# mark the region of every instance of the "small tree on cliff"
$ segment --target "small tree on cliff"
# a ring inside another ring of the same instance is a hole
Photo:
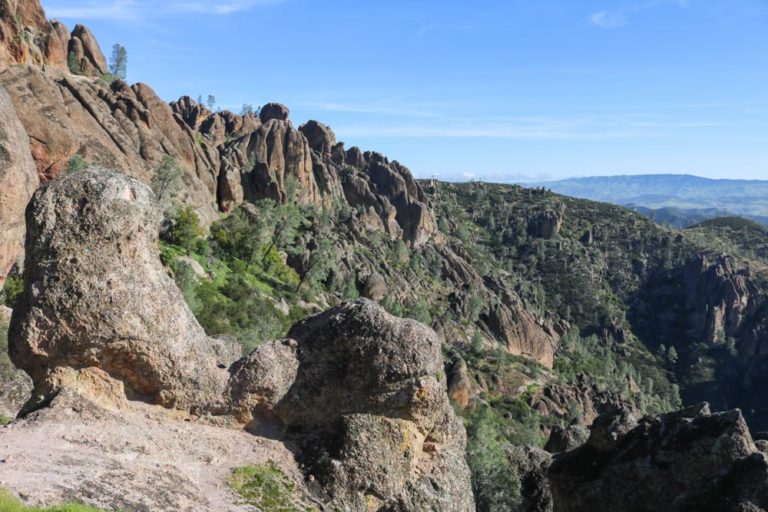
[[[112,55],[110,61],[110,71],[112,75],[121,80],[125,80],[127,76],[127,51],[125,47],[119,44],[114,44]]]
[[[180,180],[183,172],[176,159],[168,155],[166,155],[155,169],[151,181],[151,187],[158,201],[162,203],[173,191]]]

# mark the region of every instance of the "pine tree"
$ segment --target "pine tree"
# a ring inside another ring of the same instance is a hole
[[[207,105],[209,109],[210,110],[214,110],[215,107],[217,102],[215,96],[211,95],[208,95],[207,101]]]
[[[124,80],[127,78],[127,51],[125,47],[119,44],[114,44],[110,65],[110,71],[112,75],[119,79]]]

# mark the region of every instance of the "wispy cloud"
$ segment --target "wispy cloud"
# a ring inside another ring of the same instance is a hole
[[[617,12],[601,11],[592,14],[589,18],[590,23],[601,28],[615,28],[626,24],[626,17],[624,14]]]
[[[673,6],[686,9],[690,6],[691,0],[650,0],[642,3],[637,3],[621,9],[597,11],[588,16],[589,23],[599,28],[610,29],[620,27],[627,24],[631,15],[639,12],[658,7]]]
[[[439,115],[434,112],[417,108],[392,106],[379,104],[354,103],[338,102],[306,102],[299,105],[320,111],[356,114],[370,114],[386,116],[396,116],[420,118],[430,118]]]
[[[192,14],[226,15],[243,11],[264,5],[279,3],[286,0],[214,0],[210,1],[168,0],[159,5],[156,1],[146,0],[112,0],[108,1],[86,0],[54,0],[43,3],[48,15],[52,18],[85,20],[94,19],[129,20],[152,18],[186,13]]]

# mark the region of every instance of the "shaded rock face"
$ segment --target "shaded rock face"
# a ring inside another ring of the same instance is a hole
[[[327,160],[331,158],[332,151],[336,145],[336,138],[334,132],[327,126],[319,122],[312,120],[298,128],[307,139],[311,148],[322,156],[323,160]]]
[[[751,305],[749,300],[759,292],[751,281],[749,273],[735,269],[733,259],[726,255],[719,255],[713,259],[705,255],[700,255],[688,263],[683,270],[689,316],[688,322],[696,331],[690,332],[691,337],[706,340],[709,344],[722,343],[728,337],[736,336]]]
[[[14,367],[8,359],[7,354],[0,354],[0,415],[9,418],[15,417],[32,394],[32,381],[25,372]],[[0,336],[6,336],[11,317],[12,310],[0,304]]]
[[[527,446],[508,446],[507,451],[507,457],[520,484],[522,502],[519,511],[524,512],[552,512],[553,504],[549,481],[547,477],[547,472],[552,462],[550,454],[540,449]]]
[[[719,410],[737,407],[742,409],[751,427],[757,430],[768,429],[768,411],[764,406],[763,391],[768,384],[768,312],[765,307],[765,294],[760,273],[752,264],[725,254],[706,254],[693,255],[682,267],[657,272],[641,291],[630,312],[633,324],[643,327],[634,331],[643,339],[656,335],[672,341],[681,358],[676,368],[678,375],[696,383],[683,387],[681,394],[684,402],[692,404],[705,399]],[[728,350],[733,352],[733,357],[715,358],[718,378],[696,381],[695,376],[702,362],[695,356],[696,344],[706,343],[711,350]],[[726,375],[734,375],[734,378],[722,378]],[[653,305],[663,304],[662,310]]]
[[[29,148],[29,139],[5,90],[0,86],[0,117],[4,121],[0,125],[0,289],[9,271],[23,251],[22,243],[25,231],[24,211],[29,200],[39,185],[39,181]]]
[[[766,507],[765,488],[761,488],[761,482],[765,482],[765,457],[758,453],[739,410],[710,415],[708,405],[704,404],[677,412],[635,420],[625,410],[596,420],[586,445],[555,457],[548,472],[555,512],[595,511],[722,510],[754,510],[748,506]],[[723,508],[689,508],[691,504],[703,503],[702,498],[711,492],[713,485],[720,486],[725,495],[719,497],[721,505],[727,501],[726,496],[736,498]]]
[[[446,366],[446,371],[448,386],[448,397],[461,409],[468,409],[474,397],[471,380],[469,374],[467,365],[463,358],[457,353],[452,353],[450,362]]]
[[[220,342],[207,338],[185,303],[183,297],[160,263],[157,240],[161,214],[148,187],[123,175],[92,168],[52,182],[35,193],[27,212],[25,290],[11,321],[9,349],[12,361],[32,377],[37,391],[30,405],[46,399],[59,389],[66,369],[96,367],[122,382],[130,395],[166,406],[187,409],[213,401],[223,392],[228,376],[226,369],[230,361],[218,361]]]
[[[549,239],[556,238],[561,230],[564,219],[564,209],[562,208],[547,210],[536,215],[529,221],[528,230],[529,234],[536,238]]]
[[[256,419],[277,417],[300,446],[300,458],[323,485],[332,506],[358,510],[398,511],[427,510],[462,511],[474,510],[468,467],[464,459],[465,430],[447,401],[439,344],[436,333],[416,322],[393,317],[371,301],[361,300],[343,305],[300,322],[289,333],[290,341],[277,342],[258,349],[249,359],[239,362],[229,389],[235,408],[249,409]]]
[[[557,426],[553,427],[548,440],[545,446],[545,450],[550,453],[559,453],[569,451],[577,448],[582,445],[587,441],[589,434],[586,428],[580,425],[571,425],[567,427]]]
[[[268,103],[261,108],[259,117],[263,123],[273,120],[284,121],[288,121],[289,110],[286,106],[278,103]]]

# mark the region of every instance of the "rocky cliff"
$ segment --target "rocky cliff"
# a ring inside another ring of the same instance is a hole
[[[149,188],[126,176],[94,167],[51,182],[36,193],[27,211],[26,288],[12,319],[10,349],[13,361],[28,372],[35,384],[35,395],[23,414],[30,416],[0,436],[8,441],[26,428],[42,437],[61,424],[73,425],[85,446],[102,443],[101,429],[113,424],[118,413],[125,423],[116,435],[131,438],[146,422],[147,417],[157,418],[152,427],[161,437],[170,435],[174,418],[238,427],[245,423],[254,436],[268,432],[283,439],[305,469],[306,487],[314,502],[348,510],[410,511],[423,510],[474,511],[469,472],[464,457],[466,433],[449,404],[437,335],[425,325],[391,316],[374,303],[366,300],[340,306],[295,325],[287,340],[268,343],[230,367],[237,354],[221,341],[206,337],[189,311],[179,291],[162,269],[156,245],[160,214]],[[109,486],[99,475],[101,463],[84,465],[77,480],[52,483],[48,477],[30,480],[18,464],[0,466],[0,479],[40,502],[76,497],[109,508],[141,503],[153,510],[174,510],[198,507],[212,496],[188,491],[190,474],[176,467],[167,468],[152,492],[142,488],[147,477],[117,479]],[[49,475],[58,469],[61,445],[56,441],[44,447],[20,452],[23,464]],[[227,438],[246,446],[255,444],[239,435],[196,427],[213,444]],[[230,459],[216,462],[219,475],[241,458],[224,450]],[[286,472],[296,475],[295,464],[283,451],[281,459]],[[145,461],[121,465],[121,471],[133,475]],[[97,480],[100,484],[82,496],[81,482]],[[106,463],[115,452],[107,450],[98,459]],[[254,458],[264,458],[264,447],[256,447]],[[71,457],[84,457],[82,449],[75,449]],[[309,482],[317,480],[320,486],[310,491]],[[164,456],[174,449],[171,445],[162,447]],[[147,403],[178,411],[174,414]]]
[[[184,173],[179,187],[173,191],[174,201],[192,206],[205,226],[242,204],[269,198],[279,203],[293,201],[325,211],[349,210],[348,226],[339,226],[338,253],[345,256],[338,279],[354,280],[361,290],[369,276],[381,275],[388,279],[397,301],[409,305],[423,297],[460,291],[451,300],[453,310],[465,310],[471,294],[482,296],[487,303],[501,293],[504,301],[487,308],[483,324],[477,326],[488,339],[501,341],[511,353],[525,355],[551,367],[555,348],[564,330],[533,314],[508,283],[497,281],[491,287],[457,248],[444,243],[425,193],[406,167],[376,152],[344,147],[329,127],[312,120],[295,129],[285,105],[267,103],[257,115],[210,111],[187,96],[167,105],[145,84],[130,84],[100,78],[105,62],[97,43],[86,27],[79,26],[66,38],[70,56],[82,64],[76,73],[53,57],[27,58],[35,48],[24,46],[26,52],[8,60],[0,74],[0,87],[6,89],[27,137],[39,178],[30,175],[28,186],[16,181],[8,191],[16,212],[0,212],[0,222],[19,226],[19,213],[31,189],[62,174],[74,156],[148,183],[156,167],[169,155],[178,162]],[[400,242],[434,260],[448,286],[439,286],[389,270],[385,255],[366,256],[358,249],[382,233],[389,244]],[[16,4],[10,1],[0,19],[19,30],[67,32],[58,22],[48,23],[37,2],[30,0]],[[18,228],[6,234],[3,276],[20,253],[22,232]],[[471,335],[466,328],[448,325],[440,331],[465,339]],[[306,257],[290,261],[299,273],[306,273],[309,264]],[[315,242],[310,235],[305,242],[310,248]],[[24,154],[22,142],[15,151]]]
[[[32,194],[39,185],[38,175],[28,149],[29,139],[5,91],[0,89],[0,114],[3,120],[0,130],[0,287],[12,266],[23,252],[22,247],[25,232],[24,211]]]

